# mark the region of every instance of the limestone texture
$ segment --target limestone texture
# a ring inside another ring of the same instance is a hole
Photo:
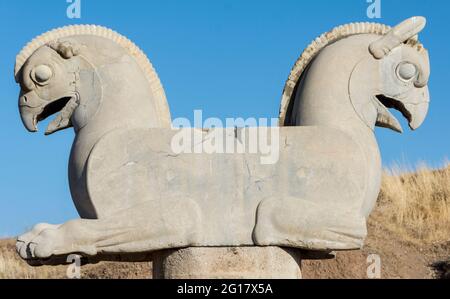
[[[398,109],[407,120],[411,129],[417,129],[425,120],[429,104],[428,83],[430,72],[428,53],[418,40],[417,34],[425,27],[425,18],[413,17],[392,28],[380,24],[354,23],[338,27],[316,39],[303,53],[294,66],[284,89],[280,111],[280,127],[267,129],[274,159],[271,163],[264,163],[267,153],[249,151],[228,153],[176,151],[173,143],[181,136],[201,136],[192,147],[210,143],[213,135],[216,139],[251,144],[250,137],[262,128],[196,130],[172,128],[169,108],[162,85],[152,65],[142,51],[128,39],[104,27],[79,25],[59,28],[39,36],[26,46],[17,57],[14,76],[20,85],[19,108],[24,127],[34,133],[40,121],[55,114],[46,131],[47,135],[73,126],[76,133],[69,162],[69,179],[72,198],[81,217],[60,225],[39,224],[17,239],[17,250],[21,257],[33,263],[74,253],[92,257],[145,253],[187,248],[159,258],[168,265],[160,269],[161,276],[181,277],[197,266],[204,270],[201,275],[218,276],[250,276],[252,266],[265,267],[264,277],[271,271],[281,277],[299,276],[295,255],[277,247],[325,252],[362,248],[366,234],[366,221],[374,206],[380,189],[381,159],[374,131],[375,125],[402,132],[399,122],[388,109]],[[223,253],[223,260],[235,253],[226,249],[200,249],[204,247],[243,247],[255,247],[236,249],[241,267],[230,265],[230,269],[211,270],[211,263]],[[186,265],[169,266],[180,259],[188,261]],[[276,267],[278,261],[287,267],[283,270]]]

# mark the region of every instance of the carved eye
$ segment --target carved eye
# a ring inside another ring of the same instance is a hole
[[[397,68],[397,75],[401,80],[406,81],[411,81],[412,79],[417,77],[418,73],[417,67],[413,64],[408,62],[403,62],[399,64]]]
[[[39,65],[33,69],[31,73],[31,77],[33,81],[40,85],[45,85],[53,76],[53,72],[51,68],[49,66],[45,65]]]

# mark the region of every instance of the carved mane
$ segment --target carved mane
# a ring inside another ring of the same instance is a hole
[[[383,24],[364,22],[366,23],[352,23],[339,26],[315,39],[303,52],[294,65],[287,80],[283,91],[280,108],[279,117],[279,126],[285,126],[286,115],[299,80],[311,61],[319,54],[322,49],[340,40],[350,36],[362,34],[369,34],[386,35],[391,29],[391,27]],[[419,51],[425,50],[418,40],[417,36],[407,41],[406,43]]]
[[[142,69],[150,85],[152,92],[155,96],[157,112],[167,126],[170,126],[170,113],[165,93],[160,80],[156,72],[148,58],[141,49],[128,39],[116,32],[108,28],[95,25],[72,25],[55,29],[45,33],[35,38],[25,46],[17,56],[16,59],[14,74],[18,83],[18,76],[24,64],[35,51],[47,44],[58,39],[74,36],[85,35],[95,36],[105,38],[114,42],[126,50],[130,55],[136,59],[137,63]]]

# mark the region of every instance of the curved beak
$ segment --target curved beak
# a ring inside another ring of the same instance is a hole
[[[21,94],[19,98],[19,109],[22,121],[26,129],[31,132],[38,132],[37,124],[48,117],[59,112],[56,118],[48,125],[45,135],[49,135],[53,133],[72,126],[71,119],[72,115],[79,104],[79,96],[77,93],[72,96],[68,95],[58,99],[51,101],[42,100],[33,90],[25,94]]]
[[[19,110],[22,121],[26,129],[31,132],[38,132],[37,126],[38,120],[38,116],[43,112],[46,102],[42,100],[37,96],[35,92],[32,91],[26,94],[21,94],[19,98]]]
[[[19,108],[22,121],[26,129],[30,132],[37,132],[37,123],[35,113],[33,113],[29,107],[22,106]]]
[[[376,126],[392,129],[397,132],[402,133],[403,131],[402,127],[399,122],[389,110],[390,107],[400,112],[408,121],[409,127],[413,130],[418,129],[423,124],[428,113],[428,109],[430,102],[430,97],[428,89],[426,85],[425,87],[418,89],[417,88],[410,92],[394,97],[389,97],[382,95],[377,96],[374,102],[377,108],[378,113]]]
[[[421,89],[419,94],[415,101],[411,102],[405,102],[405,108],[408,112],[410,114],[410,118],[408,118],[410,129],[414,130],[418,129],[424,122],[428,113],[430,100],[428,87],[426,87]]]

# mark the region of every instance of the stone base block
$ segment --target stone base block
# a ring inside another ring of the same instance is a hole
[[[194,247],[182,249],[162,251],[155,254],[153,261],[153,277],[156,279],[302,279],[300,264],[301,264],[300,251],[293,249],[288,249],[277,247]]]

